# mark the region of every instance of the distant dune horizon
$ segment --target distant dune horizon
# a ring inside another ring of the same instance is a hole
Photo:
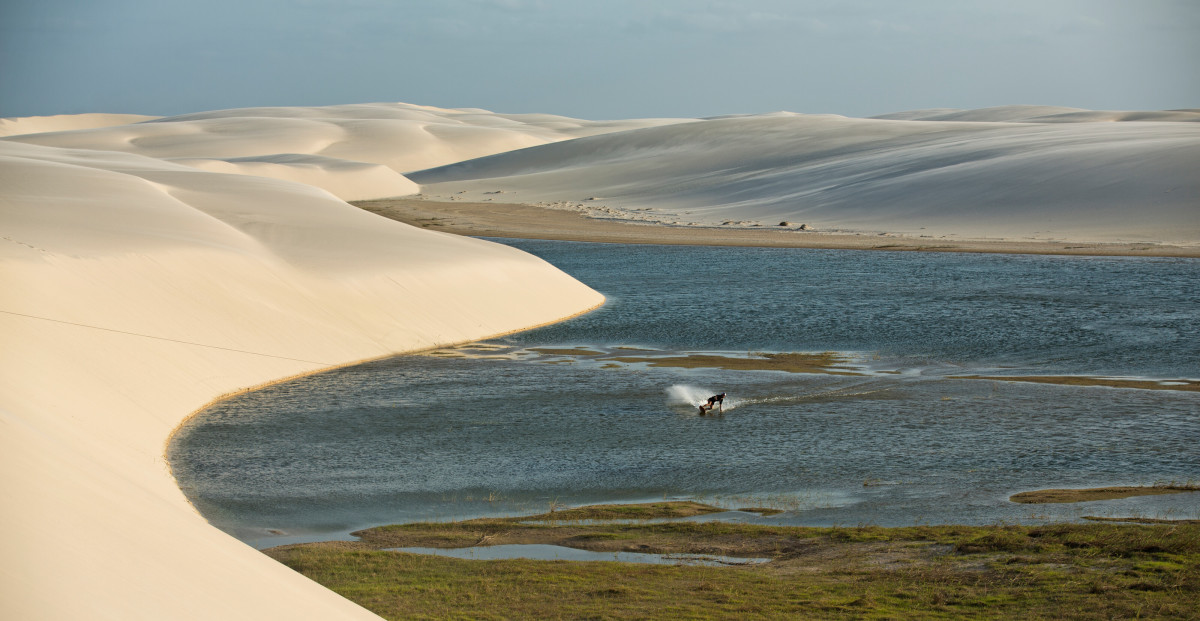
[[[215,172],[264,176],[318,186],[347,201],[413,195],[481,200],[502,191],[504,201],[561,206],[633,221],[685,224],[804,222],[817,231],[885,233],[930,237],[1200,245],[1200,123],[1200,108],[1162,111],[1097,111],[1057,106],[1017,105],[970,110],[936,109],[905,111],[868,118],[778,112],[683,119],[582,120],[547,114],[501,114],[473,108],[445,109],[398,102],[317,107],[231,109],[157,118],[125,115],[68,115],[0,120],[0,140],[52,147],[133,153]]]
[[[587,209],[608,206],[612,217],[678,224],[805,222],[818,231],[893,233],[914,236],[1054,241],[1200,243],[1200,133],[1200,111],[1098,112],[1035,106],[1014,106],[971,111],[922,111],[868,119],[785,113],[725,117],[549,144],[407,174],[429,195],[479,201],[487,193],[504,192],[504,201],[564,203]]]

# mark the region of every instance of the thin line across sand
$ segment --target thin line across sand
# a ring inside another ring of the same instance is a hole
[[[710,226],[680,226],[636,223],[587,217],[577,212],[523,204],[486,202],[438,201],[410,197],[352,202],[358,207],[379,215],[422,228],[469,236],[640,244],[779,247],[907,251],[1116,256],[1200,257],[1200,248],[1144,243],[1103,243],[1003,240],[937,240],[896,235],[830,233],[798,230],[783,227],[741,228]]]

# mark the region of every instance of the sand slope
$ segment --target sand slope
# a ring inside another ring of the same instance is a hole
[[[124,114],[84,113],[47,116],[0,118],[0,137],[16,135],[75,130],[124,125],[160,118],[152,116]]]
[[[582,136],[684,122],[680,119],[642,119],[623,121],[587,121],[546,114],[499,114],[477,109],[445,109],[399,103],[379,103],[305,108],[253,108],[216,111],[161,118],[120,115],[82,115],[0,119],[0,137],[11,126],[11,141],[55,147],[124,152],[168,160],[209,171],[260,176],[297,181],[320,187],[345,200],[411,195],[420,190],[401,173]]]
[[[542,114],[507,115],[472,109],[456,110],[401,104],[378,103],[310,108],[256,108],[227,110],[166,117],[144,123],[86,130],[15,136],[11,140],[47,146],[119,151],[159,158],[244,158],[293,154],[319,155],[344,160],[381,164],[402,173],[521,148],[578,137],[683,121],[666,119],[596,122]]]
[[[298,182],[317,187],[329,192],[338,198],[347,201],[381,197],[405,196],[418,193],[420,189],[417,184],[384,165],[308,154],[277,154],[224,159],[206,158],[171,158],[167,161],[213,172],[259,176]]]
[[[484,201],[486,192],[505,192],[504,202],[550,202],[604,216],[682,223],[756,222],[773,226],[784,220],[811,224],[819,230],[883,231],[913,235],[1200,244],[1200,126],[1196,112],[1090,114],[1070,109],[1021,106],[965,112],[927,111],[909,115],[917,119],[951,117],[964,120],[855,119],[829,115],[775,114],[725,117],[555,143],[408,174],[429,195]],[[1012,122],[1045,116],[1054,122]]]
[[[970,110],[950,109],[933,109],[901,112],[871,117],[877,119],[938,121],[995,122],[1031,122],[1044,123],[1067,122],[1111,122],[1134,121],[1179,122],[1200,122],[1200,109],[1189,109],[1158,111],[1100,111],[1056,106],[1014,105]]]
[[[367,358],[487,336],[556,320],[600,304],[602,297],[536,257],[491,243],[414,229],[360,211],[311,186],[260,177],[218,174],[137,155],[0,142],[0,339],[5,347],[0,369],[0,533],[0,617],[15,619],[159,619],[370,618],[369,614],[207,525],[190,507],[169,472],[162,453],[170,432],[190,413],[221,394],[280,378]]]

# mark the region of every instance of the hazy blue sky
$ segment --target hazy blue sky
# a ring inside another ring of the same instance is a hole
[[[400,101],[446,107],[477,107],[506,112],[547,112],[594,119],[789,111],[863,116],[928,107],[970,108],[1019,103],[1058,105],[1098,109],[1155,109],[1200,107],[1200,0],[596,0],[0,0],[0,117],[101,111],[165,115],[234,107]]]

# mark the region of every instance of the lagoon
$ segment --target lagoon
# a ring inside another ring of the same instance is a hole
[[[1200,517],[1200,493],[1063,505],[1020,505],[1007,501],[1010,494],[1031,489],[1196,481],[1200,476],[1200,393],[1181,389],[1153,390],[964,379],[968,376],[1069,376],[1186,380],[1200,378],[1200,260],[646,246],[502,240],[543,257],[609,297],[604,308],[567,322],[482,343],[340,369],[267,388],[216,404],[179,431],[169,448],[172,468],[191,501],[213,524],[255,545],[345,537],[356,528],[386,523],[542,512],[548,505],[692,498],[732,508],[765,506],[784,510],[771,517],[740,513],[742,521],[813,525],[1032,522],[1099,516]],[[748,358],[771,352],[835,352],[838,367],[815,373],[657,365],[699,355]],[[721,390],[730,393],[723,416],[697,416],[693,402]]]

